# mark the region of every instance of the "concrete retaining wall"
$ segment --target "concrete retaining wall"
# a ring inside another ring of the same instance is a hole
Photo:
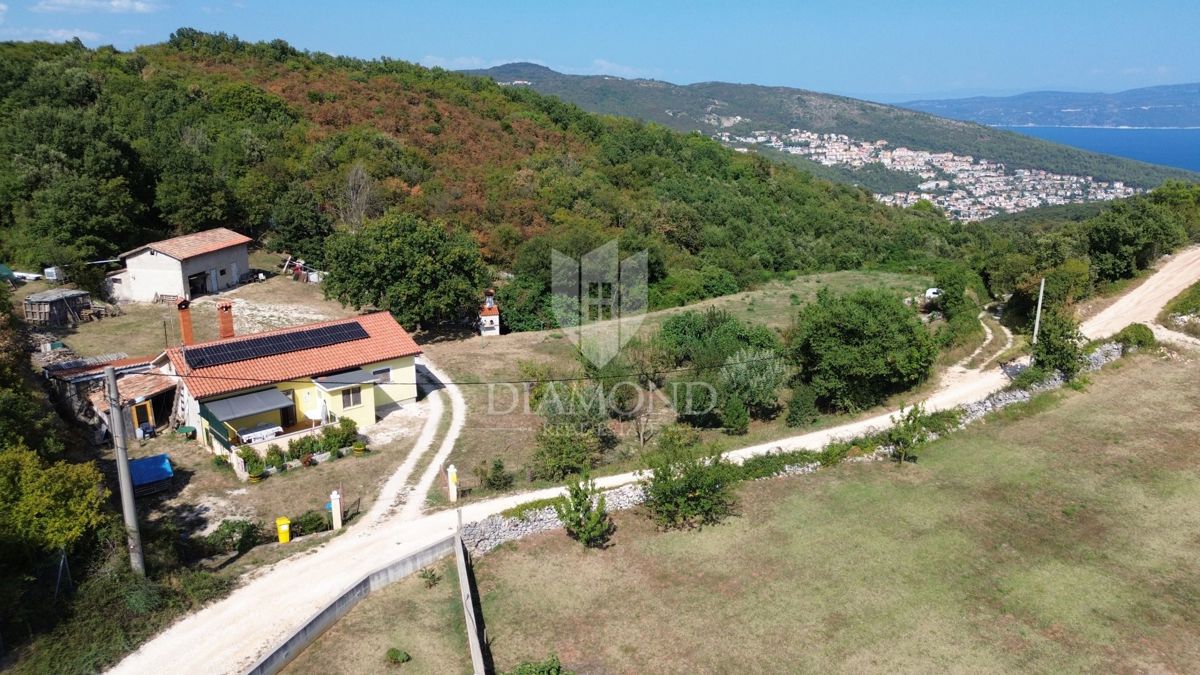
[[[419,570],[452,554],[456,549],[461,550],[461,545],[456,546],[456,536],[449,536],[423,549],[398,560],[371,573],[353,585],[327,606],[310,618],[294,633],[273,648],[253,666],[246,671],[246,675],[272,675],[278,672],[325,631],[352,609],[358,602],[369,594],[408,576]]]

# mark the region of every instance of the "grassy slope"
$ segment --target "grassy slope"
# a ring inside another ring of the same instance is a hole
[[[1041,168],[1063,173],[1087,174],[1103,180],[1117,179],[1144,186],[1155,185],[1168,178],[1196,177],[1193,173],[1088,152],[1026,137],[1014,133],[861,100],[792,88],[710,82],[682,86],[653,80],[628,80],[614,77],[564,75],[532,64],[510,64],[478,72],[503,82],[525,78],[539,92],[558,96],[591,111],[648,119],[683,131],[716,129],[703,120],[708,112],[728,117],[739,115],[750,120],[746,128],[782,131],[795,127],[823,133],[841,133],[865,140],[887,139],[892,145],[935,151],[950,151],[1000,161],[1012,167]]]
[[[741,515],[726,524],[699,532],[657,533],[640,514],[621,514],[614,546],[606,552],[587,552],[556,531],[481,559],[478,569],[489,633],[499,667],[556,651],[571,668],[609,672],[664,672],[777,669],[848,672],[1165,670],[1193,671],[1200,666],[1200,566],[1195,532],[1200,525],[1200,480],[1196,475],[1199,393],[1194,386],[1200,363],[1141,359],[1099,375],[1089,392],[1040,401],[1036,417],[1014,413],[931,445],[913,466],[845,466],[813,476],[751,484],[741,490]]]
[[[841,294],[862,287],[884,287],[909,295],[924,290],[932,281],[919,276],[876,272],[853,272],[847,271],[798,277],[792,280],[770,282],[758,290],[724,296],[685,307],[649,313],[643,323],[639,335],[648,338],[670,314],[691,309],[721,308],[744,320],[783,330],[790,324],[801,304],[810,303],[822,287]],[[519,368],[522,362],[547,364],[564,374],[575,374],[578,369],[573,345],[559,330],[507,334],[498,338],[473,337],[463,340],[425,343],[422,349],[457,382],[525,380]],[[537,414],[521,414],[518,407],[513,414],[492,415],[490,411],[506,412],[512,400],[509,388],[494,388],[495,405],[489,409],[489,387],[464,385],[463,392],[468,404],[467,424],[448,462],[460,467],[463,487],[470,488],[478,483],[469,470],[481,462],[501,458],[509,470],[521,471],[532,455],[535,435],[543,422]],[[777,438],[786,431],[781,416],[772,422],[752,424],[750,436],[730,439],[715,431],[706,433],[715,439],[745,444]]]

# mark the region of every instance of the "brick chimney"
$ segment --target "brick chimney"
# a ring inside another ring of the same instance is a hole
[[[183,345],[190,345],[194,343],[194,336],[192,320],[190,313],[190,302],[185,299],[178,301],[177,306],[179,317],[181,340]]]
[[[234,337],[233,308],[232,302],[226,300],[218,303],[217,307],[219,339],[225,339]]]

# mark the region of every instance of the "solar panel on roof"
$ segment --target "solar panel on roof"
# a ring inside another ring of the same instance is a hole
[[[250,338],[230,343],[183,349],[184,356],[188,366],[194,369],[216,366],[241,361],[348,342],[369,337],[367,332],[357,321],[343,324],[287,333]]]

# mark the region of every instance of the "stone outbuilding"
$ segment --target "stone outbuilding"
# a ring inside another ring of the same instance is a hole
[[[148,302],[164,299],[191,299],[200,295],[214,293],[238,285],[242,276],[249,271],[248,246],[253,240],[249,237],[225,228],[218,228],[144,245],[120,256],[126,268],[108,276],[110,294],[117,300]]]

